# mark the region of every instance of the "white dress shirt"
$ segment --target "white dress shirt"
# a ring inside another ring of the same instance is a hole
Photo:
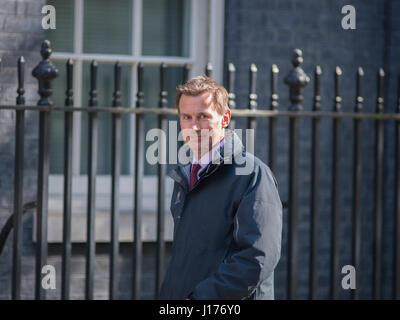
[[[209,152],[204,154],[200,159],[196,159],[195,155],[193,153],[193,164],[196,163],[200,164],[201,167],[197,174],[197,178],[198,180],[200,174],[204,168],[218,156],[220,155],[219,150],[220,147],[224,145],[225,138],[223,138],[220,142],[213,147]],[[190,172],[189,173],[189,184],[190,182]],[[191,165],[190,167],[190,171],[191,171]]]

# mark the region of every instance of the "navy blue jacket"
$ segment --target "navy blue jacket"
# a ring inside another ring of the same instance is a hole
[[[200,178],[189,192],[188,175],[190,164],[178,166],[168,174],[174,181],[174,188],[170,207],[174,222],[174,233],[172,254],[158,298],[164,300],[189,298],[194,299],[274,299],[274,270],[280,258],[281,250],[282,218],[282,204],[278,193],[276,181],[271,171],[260,159],[245,151],[239,137],[231,130],[227,131],[224,145],[220,149],[220,163],[210,163],[200,174]],[[227,155],[228,143],[233,151]]]

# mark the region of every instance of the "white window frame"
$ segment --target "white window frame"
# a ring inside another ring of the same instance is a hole
[[[115,63],[115,61],[131,65],[131,90],[130,107],[135,108],[137,88],[137,77],[136,72],[138,63],[142,61],[146,65],[159,65],[163,62],[168,64],[177,66],[187,64],[191,66],[190,76],[204,74],[204,68],[207,62],[211,62],[213,66],[213,77],[217,82],[222,83],[223,71],[224,25],[224,0],[191,0],[190,27],[190,42],[189,57],[141,56],[142,32],[142,0],[133,0],[132,13],[133,20],[132,29],[132,55],[100,54],[91,54],[83,53],[83,26],[84,0],[74,0],[74,53],[54,52],[51,57],[53,61],[70,59],[74,59],[74,106],[80,107],[83,95],[82,88],[82,63],[95,60],[99,63]],[[80,174],[81,112],[74,112],[73,142],[73,174],[72,233],[71,238],[73,242],[83,242],[86,238],[86,210],[87,176]],[[63,186],[63,174],[51,174],[49,181],[49,227],[48,242],[62,242]],[[111,175],[98,175],[96,183],[96,241],[109,241],[110,196]],[[144,179],[143,192],[143,210],[142,241],[155,241],[157,182],[157,177],[146,175]],[[120,182],[121,198],[121,211],[133,211],[133,183],[135,139],[135,114],[131,118],[130,169],[131,175],[121,175]],[[126,215],[127,222],[121,213],[120,241],[132,241],[132,214]],[[166,214],[166,240],[172,240],[172,220],[170,214]],[[166,208],[168,212],[173,183],[169,177],[166,182]],[[169,93],[169,99],[173,99],[173,93]]]

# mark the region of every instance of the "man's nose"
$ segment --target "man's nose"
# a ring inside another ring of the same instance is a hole
[[[199,122],[197,119],[193,119],[191,125],[192,129],[196,131],[198,131],[200,129]]]

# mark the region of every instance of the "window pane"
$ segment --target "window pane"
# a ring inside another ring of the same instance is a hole
[[[52,111],[50,115],[50,174],[63,174],[64,148],[64,112],[60,111]],[[55,106],[65,106],[66,76],[66,61],[53,61],[53,63],[59,71],[58,77],[53,81],[53,92],[51,99]]]
[[[147,108],[151,107],[154,108],[158,107],[160,90],[159,83],[159,67],[153,66],[149,66],[144,68],[144,104]],[[176,88],[182,81],[182,73],[183,75],[182,67],[168,67],[166,73],[166,78],[168,97],[168,108],[175,108],[175,92]],[[156,115],[147,114],[144,116],[145,120],[145,136],[149,130],[153,128],[158,128],[158,119]],[[145,175],[157,175],[157,164],[153,165],[149,164],[145,159],[144,171]],[[155,141],[145,141],[145,151],[151,145],[157,142]],[[170,120],[178,120],[177,116],[172,115],[167,117]],[[168,171],[175,165],[167,165],[167,171]],[[167,151],[167,164],[169,158]],[[179,134],[179,123],[177,130]],[[169,149],[167,144],[167,150]]]
[[[190,11],[190,0],[145,0],[143,3],[143,22],[142,45],[142,55],[169,56],[182,56],[189,57]]]
[[[111,122],[112,116],[108,113],[100,112],[98,115],[98,141],[97,174],[111,174],[111,145],[112,131]],[[97,78],[98,106],[105,107],[111,107],[112,103],[114,87],[114,65],[110,64],[99,64]],[[129,174],[130,154],[130,122],[131,117],[129,114],[121,115],[122,127],[122,136],[121,147],[122,151],[121,158],[121,174]],[[81,174],[87,174],[88,138],[88,120],[87,113],[83,112],[81,126],[81,166],[80,170]],[[128,65],[122,65],[121,76],[121,101],[123,107],[130,107],[130,74],[131,67]],[[90,63],[83,63],[83,97],[82,106],[88,106],[90,83]]]
[[[131,54],[132,40],[131,32],[132,26],[132,0],[86,0],[84,3],[84,19],[83,52],[88,53],[117,54]]]
[[[74,1],[68,0],[48,0],[46,4],[53,5],[56,10],[56,29],[49,29],[45,30],[45,38],[51,41],[53,51],[64,52],[73,52],[73,41],[74,19]]]

